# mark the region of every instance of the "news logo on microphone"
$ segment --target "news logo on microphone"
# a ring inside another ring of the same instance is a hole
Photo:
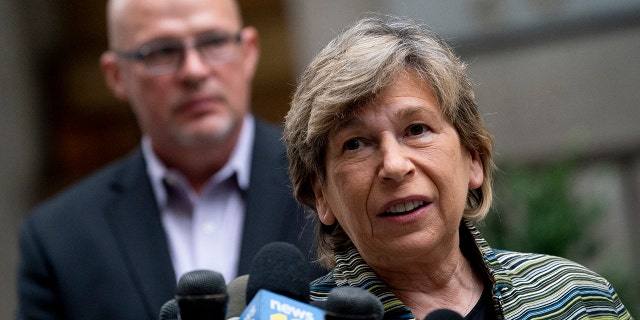
[[[258,292],[240,316],[240,320],[324,320],[324,313],[321,309],[287,297],[263,289]]]

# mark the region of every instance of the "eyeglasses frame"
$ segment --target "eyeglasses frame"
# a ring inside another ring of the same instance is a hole
[[[144,59],[149,55],[151,49],[149,44],[143,44],[138,49],[127,51],[111,50],[120,58],[133,61],[140,62],[144,65],[146,71],[154,75],[168,74],[176,71],[183,65],[187,50],[194,49],[198,52],[201,59],[208,65],[212,64],[202,57],[202,55],[198,49],[198,45],[197,41],[191,41],[191,43],[187,43],[187,41],[182,41],[183,45],[180,60],[173,65],[169,65],[149,66],[144,63]],[[239,44],[242,40],[242,30],[240,30],[227,39],[234,44]],[[152,69],[158,69],[154,72]]]

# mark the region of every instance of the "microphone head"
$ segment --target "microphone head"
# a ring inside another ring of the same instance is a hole
[[[234,318],[235,317],[239,317],[246,307],[247,306],[246,295],[246,291],[249,275],[242,275],[229,282],[227,285],[227,290],[229,298],[226,316],[226,319]]]
[[[462,320],[464,319],[461,315],[454,311],[447,309],[438,309],[428,314],[424,319],[427,320]]]
[[[246,301],[251,301],[260,289],[264,289],[293,299],[308,304],[310,291],[309,282],[309,267],[305,258],[298,248],[289,243],[283,242],[273,242],[262,247],[253,259],[250,269],[250,276],[248,281],[246,291]]]
[[[159,317],[160,320],[178,320],[178,314],[179,312],[177,303],[175,299],[172,299],[164,303],[160,310]]]
[[[383,306],[380,300],[372,293],[362,288],[347,286],[333,288],[329,293],[327,299],[321,305],[325,312],[325,320],[354,319],[379,320],[383,318],[384,312]]]
[[[211,319],[224,319],[226,312],[228,297],[225,282],[223,277],[220,273],[209,270],[195,270],[185,273],[179,280],[176,289],[175,299],[178,305],[180,316],[182,320]]]
[[[176,296],[196,296],[216,294],[227,294],[226,283],[223,277],[220,273],[210,270],[196,270],[185,273],[181,276],[176,287]]]

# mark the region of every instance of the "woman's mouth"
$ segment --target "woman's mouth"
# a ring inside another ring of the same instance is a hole
[[[419,200],[407,201],[409,202],[393,205],[379,216],[398,216],[407,214],[425,206],[426,206],[426,202]]]

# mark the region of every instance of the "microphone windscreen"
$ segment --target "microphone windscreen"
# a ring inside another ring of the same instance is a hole
[[[362,288],[347,286],[332,288],[322,306],[325,312],[325,320],[352,319],[357,319],[378,320],[382,319],[384,312],[383,306],[380,300],[372,293]]]
[[[159,317],[160,320],[177,320],[178,318],[178,307],[177,303],[175,299],[172,299],[164,303],[160,310]]]
[[[226,319],[237,317],[243,312],[247,304],[246,297],[246,291],[249,275],[243,275],[234,279],[227,284],[227,290],[229,298],[228,304],[227,308]]]
[[[447,309],[438,309],[428,314],[424,319],[427,320],[462,320],[464,319],[461,315],[454,311]]]
[[[262,247],[253,259],[250,269],[250,276],[247,284],[246,301],[251,301],[260,289],[264,289],[299,301],[304,303],[308,303],[310,290],[309,283],[309,267],[305,258],[298,248],[289,243],[283,242],[273,242]]]
[[[309,304],[313,306],[324,310],[325,309],[324,304],[325,306],[325,301],[323,300],[318,300],[314,301],[310,301]]]
[[[215,294],[226,294],[226,283],[223,277],[220,273],[210,270],[196,270],[185,273],[181,276],[176,287],[176,296],[197,296]]]
[[[228,298],[225,281],[223,277],[220,273],[209,270],[196,270],[185,273],[179,280],[176,289],[175,299],[178,305],[181,320],[218,319],[225,319],[226,310]]]

